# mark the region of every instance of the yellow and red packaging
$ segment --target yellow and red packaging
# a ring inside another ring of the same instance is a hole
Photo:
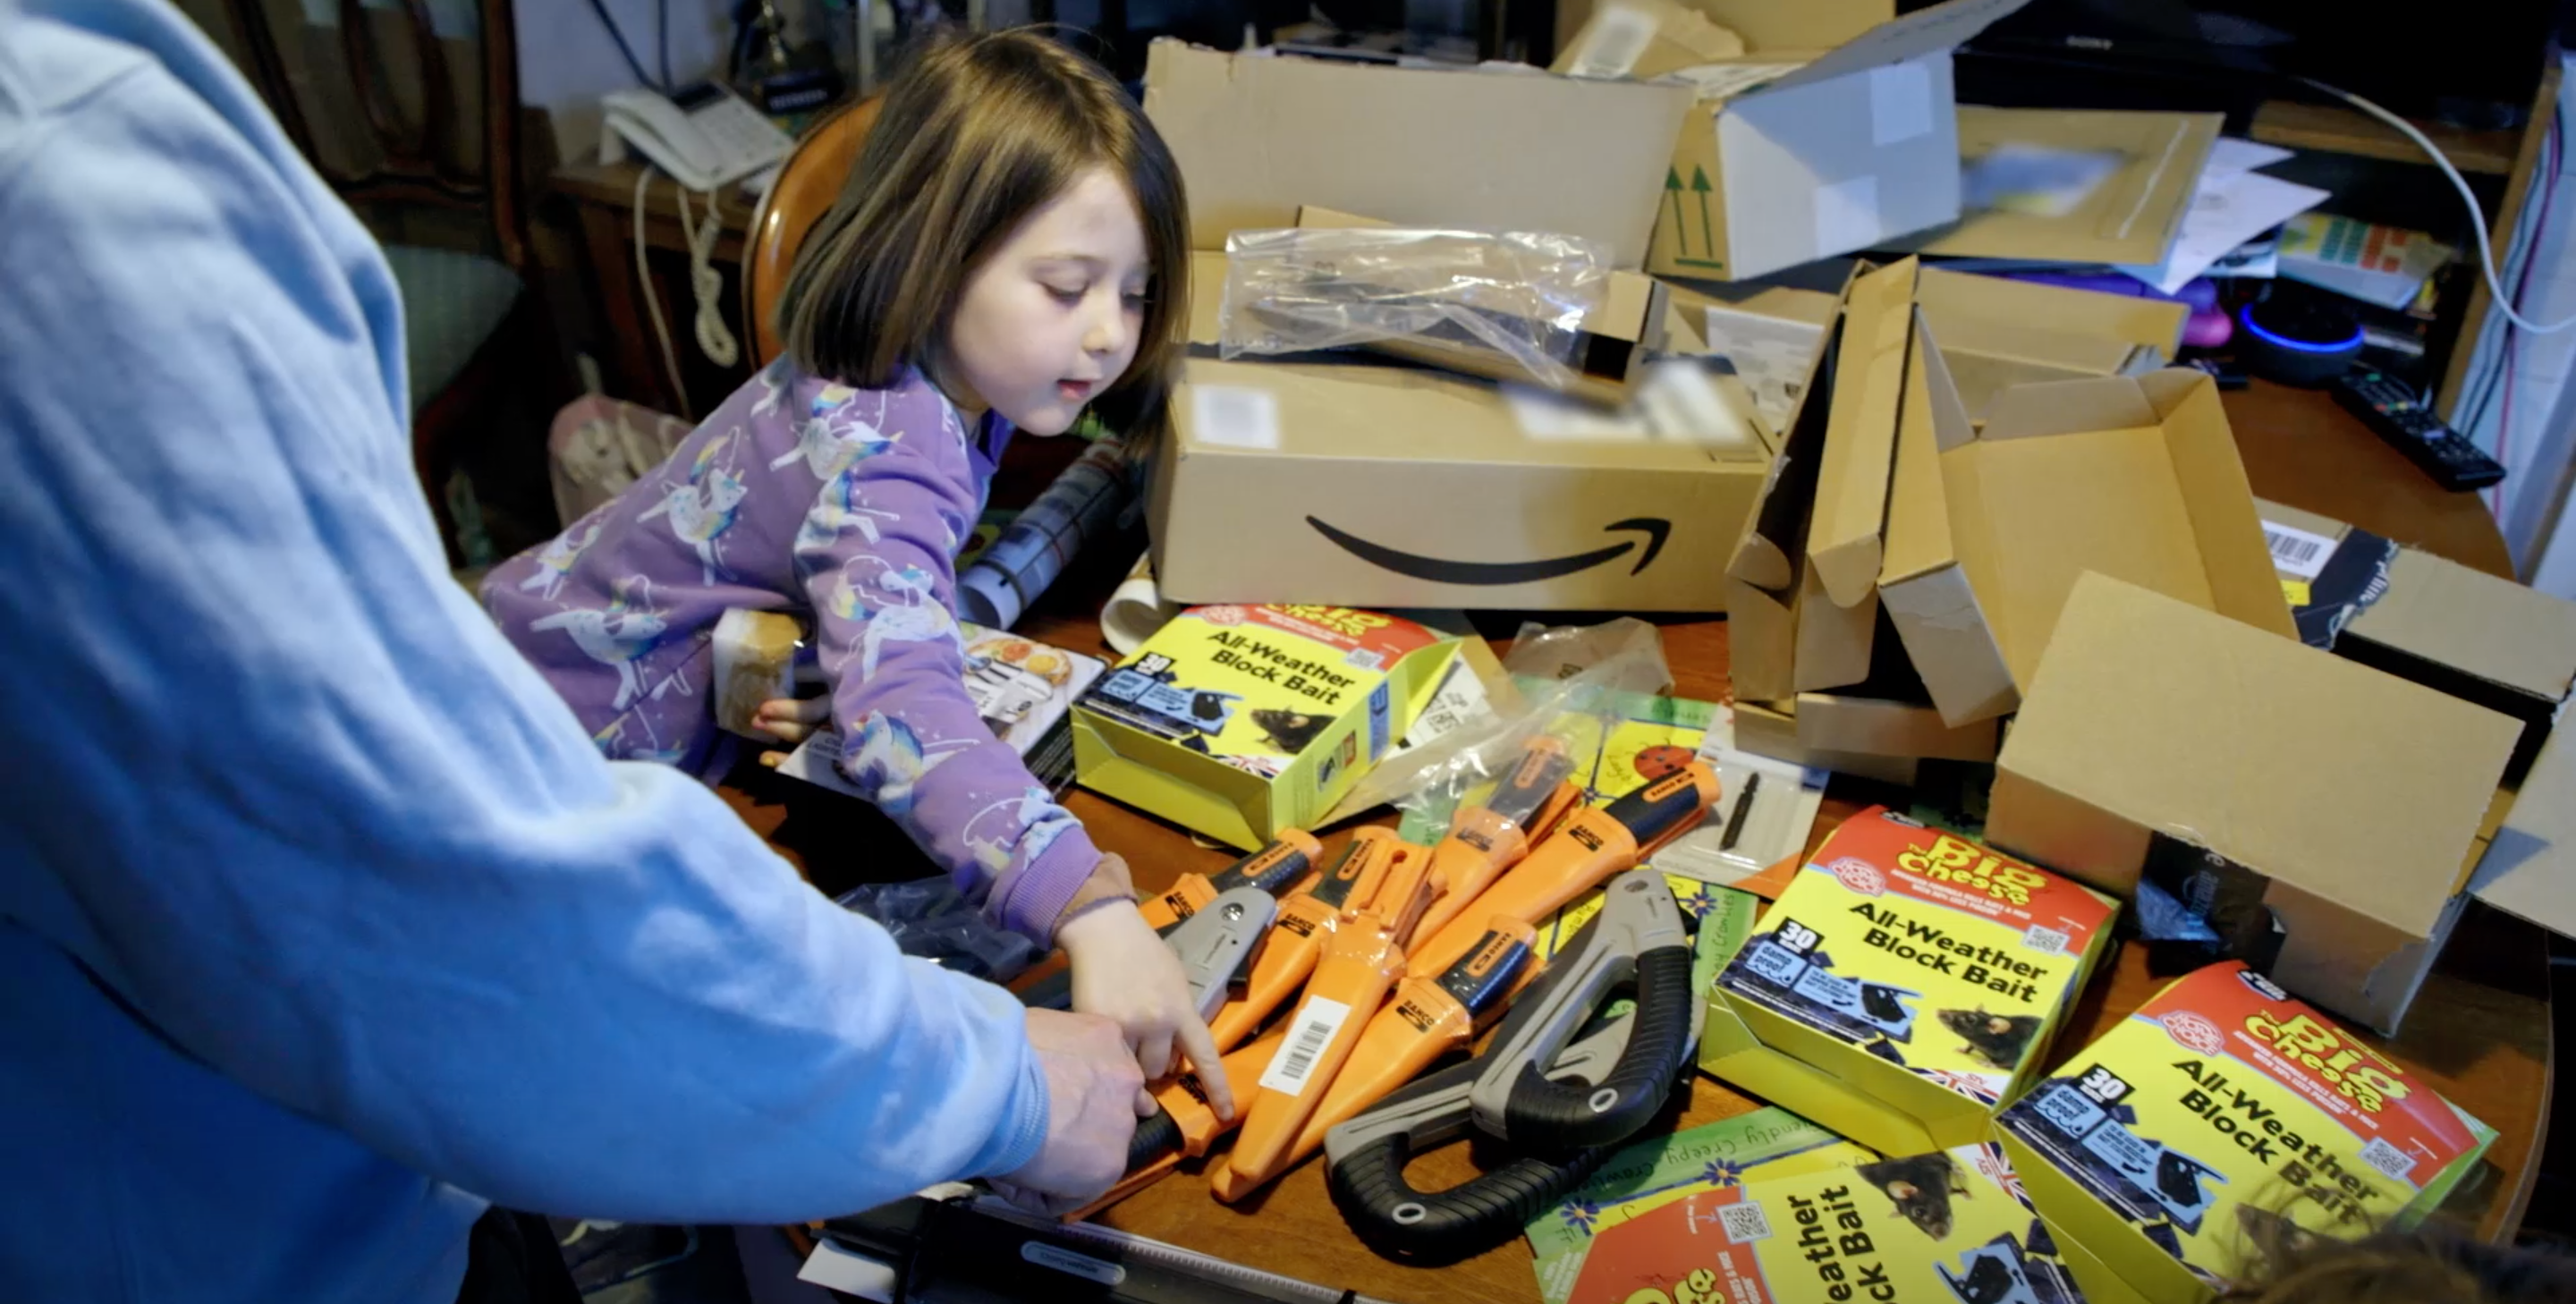
[[[2108,948],[2115,903],[2081,885],[1881,808],[1870,808],[1841,825],[1798,873],[1712,987],[1700,1055],[1703,1070],[1798,1112],[1884,1154],[1909,1156],[1985,1140],[1994,1114],[2032,1078],[2076,997]]]
[[[1982,1143],[1922,1154],[1819,1169],[1804,1167],[1746,1173],[1741,1185],[1702,1190],[1604,1230],[1595,1241],[1566,1304],[1909,1304],[1913,1301],[2084,1304],[2052,1239],[2000,1145]]]
[[[2405,1070],[2253,970],[2233,960],[2197,971],[2170,985],[2003,1112],[1998,1133],[2092,1304],[2199,1304],[2250,1266],[2245,1260],[2282,1221],[2337,1239],[2410,1226],[2439,1202],[2477,1162],[2496,1135]]]
[[[1437,690],[1459,639],[1414,622],[1375,612],[1307,605],[1214,605],[1184,610],[1085,692],[1072,713],[1076,772],[1080,784],[1246,850],[1258,848],[1286,827],[1314,827],[1365,772],[1383,759]]]

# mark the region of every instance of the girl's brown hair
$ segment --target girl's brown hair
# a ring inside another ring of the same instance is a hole
[[[889,386],[906,364],[940,375],[951,316],[968,278],[1036,210],[1063,193],[1087,170],[1105,165],[1125,186],[1143,223],[1151,283],[1135,358],[1118,382],[1094,403],[1094,411],[1139,454],[1161,435],[1173,373],[1186,343],[1189,287],[1185,197],[1177,165],[1136,104],[1097,65],[1037,32],[1016,30],[974,35],[945,33],[931,37],[891,86],[839,199],[805,238],[778,304],[781,335],[794,362],[809,373],[866,388]]]

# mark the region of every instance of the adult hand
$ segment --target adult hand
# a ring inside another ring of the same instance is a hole
[[[1208,1103],[1222,1121],[1233,1121],[1236,1107],[1212,1035],[1195,1008],[1180,959],[1130,903],[1120,902],[1087,910],[1058,927],[1055,939],[1069,957],[1074,1010],[1109,1018],[1119,1025],[1146,1080],[1158,1080],[1180,1070],[1174,1052],[1186,1060],[1208,1092]],[[1140,1113],[1150,1116],[1154,1105],[1149,1093],[1140,1102]]]
[[[1143,1090],[1143,1076],[1114,1022],[1094,1015],[1033,1009],[1025,1012],[1026,1029],[1047,1084],[1049,1110],[1047,1132],[1036,1158],[993,1182],[996,1190],[1018,1203],[1049,1214],[1062,1213],[1097,1198],[1124,1176],[1128,1151],[1138,1116],[1137,1100],[1152,1100]]]

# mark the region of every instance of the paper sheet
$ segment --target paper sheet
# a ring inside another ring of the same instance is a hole
[[[2329,199],[2329,192],[2281,180],[2259,172],[2243,170],[2216,175],[2205,169],[2172,251],[2162,265],[2122,265],[2119,270],[2169,295],[2174,293],[2240,245]]]
[[[1825,331],[1821,325],[1731,310],[1713,305],[1707,309],[1705,328],[1709,352],[1727,359],[1752,393],[1757,413],[1772,430],[1785,432]]]

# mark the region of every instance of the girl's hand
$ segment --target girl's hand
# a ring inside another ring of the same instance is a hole
[[[754,723],[758,728],[791,746],[800,744],[829,718],[831,699],[827,695],[801,699],[782,698],[766,701],[755,712]]]
[[[1187,1060],[1221,1121],[1233,1121],[1236,1106],[1211,1034],[1194,1007],[1180,959],[1129,902],[1118,902],[1086,910],[1058,927],[1056,938],[1071,963],[1073,1009],[1117,1021],[1147,1081],[1162,1079],[1180,1068],[1174,1053]],[[1147,1092],[1139,1108],[1150,1114],[1153,1104]]]

